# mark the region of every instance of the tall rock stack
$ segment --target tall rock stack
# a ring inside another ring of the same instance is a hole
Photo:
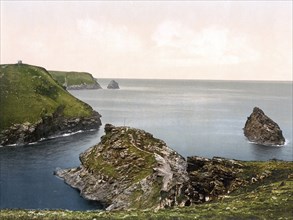
[[[279,125],[267,116],[265,114],[260,108],[256,107],[255,106],[252,113],[248,118],[245,124],[244,130],[244,134],[247,138],[250,141],[257,144],[271,146],[277,146],[284,145],[285,143],[285,139],[279,126]]]

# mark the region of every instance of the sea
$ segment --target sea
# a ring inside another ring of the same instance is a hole
[[[74,90],[70,91],[74,96],[89,104],[102,115],[101,119],[103,124],[98,130],[82,131],[57,137],[52,137],[42,141],[24,146],[0,147],[0,209],[53,209],[86,210],[101,209],[102,207],[99,203],[83,199],[76,190],[67,185],[60,179],[52,174],[56,169],[71,168],[79,165],[79,154],[99,142],[100,138],[104,133],[104,125],[108,123],[118,126],[128,126],[142,129],[153,134],[157,138],[162,139],[169,146],[185,157],[196,155],[210,158],[217,156],[234,159],[253,161],[257,160],[264,161],[274,159],[289,161],[293,161],[292,132],[292,82],[240,81],[173,80],[154,80],[116,79],[121,89],[117,90],[105,89],[111,79],[100,79],[99,82],[104,89],[96,90]],[[278,147],[261,146],[249,142],[243,134],[243,128],[247,119],[254,107],[259,107],[272,119],[279,124],[286,139],[286,146]]]

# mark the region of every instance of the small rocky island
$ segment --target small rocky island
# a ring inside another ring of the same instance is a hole
[[[247,138],[250,141],[256,144],[262,145],[273,146],[280,146],[285,144],[285,139],[280,128],[278,124],[268,117],[260,108],[256,107],[253,110],[252,114],[247,118],[244,129],[244,134]]]
[[[107,89],[120,89],[119,85],[115,80],[111,80],[107,87]]]
[[[97,129],[101,126],[100,114],[92,109],[92,107],[74,97],[59,84],[54,80],[47,70],[41,67],[20,63],[16,64],[0,65],[0,145],[21,145],[37,141],[43,138],[82,130]]]
[[[238,189],[260,181],[271,176],[272,171],[264,169],[263,165],[259,166],[252,162],[247,162],[232,160],[216,157],[211,159],[195,156],[186,158],[187,160],[166,145],[163,141],[153,137],[153,135],[142,130],[128,127],[116,127],[107,123],[105,126],[105,135],[101,137],[101,142],[86,151],[80,155],[81,166],[74,168],[62,170],[58,170],[54,173],[63,179],[69,185],[80,190],[81,195],[86,199],[98,201],[104,204],[106,210],[153,209],[159,209],[163,208],[188,206],[218,199],[222,196],[230,193]]]

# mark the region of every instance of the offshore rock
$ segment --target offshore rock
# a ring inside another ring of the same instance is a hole
[[[119,89],[119,85],[115,80],[111,80],[107,87],[109,89]]]
[[[282,131],[277,123],[275,122],[267,116],[266,116],[262,110],[257,107],[255,107],[252,113],[248,118],[245,124],[244,130],[244,134],[247,138],[250,141],[257,144],[271,146],[277,146],[284,145],[285,143],[285,139],[283,136]]]
[[[140,209],[153,208],[160,208],[176,206],[184,206],[188,198],[185,194],[186,186],[189,179],[188,174],[186,170],[187,164],[184,158],[176,152],[168,147],[164,142],[158,139],[154,138],[151,134],[141,130],[128,127],[116,127],[107,123],[105,126],[105,135],[101,137],[101,142],[80,155],[81,165],[77,168],[56,171],[56,175],[64,179],[66,183],[80,190],[82,196],[86,199],[100,201],[107,207],[107,210],[119,210],[136,208]]]

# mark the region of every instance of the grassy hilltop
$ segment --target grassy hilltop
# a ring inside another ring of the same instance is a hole
[[[52,71],[50,70],[49,72],[56,81],[62,85],[64,85],[70,88],[70,87],[78,85],[96,85],[97,83],[96,81],[90,73],[84,72],[72,72],[74,71],[69,72],[61,71]]]
[[[76,117],[89,116],[94,112],[90,106],[74,97],[55,81],[46,69],[40,67],[24,64],[9,64],[7,65],[0,65],[0,131],[7,128],[16,123],[21,124],[26,122],[35,123],[45,116],[51,116],[56,110],[62,106],[63,110],[62,114],[66,117]]]

